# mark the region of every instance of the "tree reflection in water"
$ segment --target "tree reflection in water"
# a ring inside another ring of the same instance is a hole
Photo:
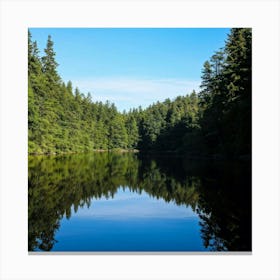
[[[179,157],[142,155],[130,153],[93,153],[85,155],[41,156],[29,156],[28,193],[28,245],[29,251],[39,250],[50,251],[56,242],[54,237],[60,226],[60,221],[64,215],[70,220],[72,207],[76,213],[79,207],[90,206],[93,198],[98,199],[105,196],[106,198],[113,197],[121,186],[126,186],[132,191],[140,194],[144,191],[157,199],[161,198],[168,202],[172,201],[179,205],[191,206],[192,210],[197,212],[200,218],[201,234],[205,247],[215,251],[251,251],[251,171],[249,163],[202,162],[192,161]]]

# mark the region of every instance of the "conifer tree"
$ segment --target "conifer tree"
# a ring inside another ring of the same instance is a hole
[[[69,93],[73,94],[73,89],[72,82],[70,81],[68,81],[66,86],[67,90]]]
[[[60,82],[60,78],[57,72],[57,68],[58,64],[55,59],[55,56],[56,54],[53,48],[54,43],[53,42],[50,35],[48,37],[46,48],[44,49],[45,53],[45,56],[42,57],[43,68],[43,72],[44,72],[50,84],[56,84],[59,80]]]

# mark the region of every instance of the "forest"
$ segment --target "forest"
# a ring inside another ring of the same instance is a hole
[[[108,101],[104,103],[93,101],[90,93],[83,93],[77,88],[73,88],[71,80],[65,83],[61,78],[57,70],[56,55],[51,35],[47,40],[44,56],[40,57],[36,41],[32,41],[32,34],[28,31],[28,154],[43,154],[76,153],[100,150],[138,150],[144,152],[163,152],[178,153],[195,157],[236,158],[250,159],[251,155],[252,92],[251,53],[252,36],[250,28],[232,28],[223,47],[216,51],[202,67],[200,92],[194,91],[185,95],[152,104],[147,109],[133,108],[126,112],[119,112],[114,104]]]

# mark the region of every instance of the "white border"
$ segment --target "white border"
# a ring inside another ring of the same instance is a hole
[[[101,1],[15,1],[1,0],[1,7],[1,104],[1,200],[0,279],[167,279],[280,279],[279,236],[279,146],[279,37],[279,2],[274,0],[212,1]],[[142,255],[72,255],[42,255],[38,256],[28,255],[27,247],[27,67],[27,27],[253,27],[253,215],[253,255],[230,255],[171,255],[166,256]]]

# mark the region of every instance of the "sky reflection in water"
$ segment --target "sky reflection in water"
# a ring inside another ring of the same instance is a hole
[[[106,251],[158,251],[162,252],[169,251],[251,251],[251,174],[250,163],[192,161],[182,157],[141,155],[130,153],[123,154],[115,153],[94,153],[90,154],[68,155],[45,157],[29,156],[28,189],[28,251],[59,251],[63,252],[76,251]]]
[[[131,192],[128,188],[120,188],[114,196],[115,197],[106,199],[104,196],[100,199],[93,199],[90,207],[80,207],[78,211],[68,220],[64,217],[61,223],[61,227],[55,238],[58,242],[54,246],[53,251],[157,251],[184,251],[188,250],[197,251],[205,251],[200,235],[199,219],[197,215],[191,208],[183,205],[179,206],[172,202],[167,203],[162,199],[154,198],[143,191],[139,194],[135,192]]]
[[[168,203],[161,198],[159,199],[155,198],[143,191],[139,194],[135,192],[131,192],[128,188],[124,188],[120,187],[114,197],[106,199],[103,195],[102,199],[93,200],[92,205],[88,208],[86,207],[80,208],[78,212],[73,215],[73,217],[85,217],[94,219],[98,218],[120,220],[136,218],[152,219],[165,218],[164,219],[197,217],[197,214],[194,213],[191,208],[183,205],[178,206],[172,201]]]

